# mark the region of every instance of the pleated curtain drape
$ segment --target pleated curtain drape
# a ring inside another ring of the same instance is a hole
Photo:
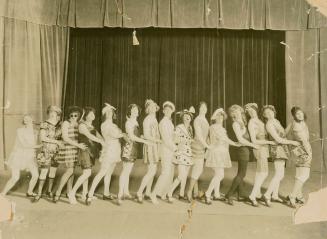
[[[61,106],[62,92],[65,78],[66,58],[69,36],[69,29],[64,27],[50,26],[46,26],[13,19],[4,18],[0,18],[0,39],[1,43],[0,54],[0,84],[1,88],[0,95],[1,102],[0,133],[1,140],[0,149],[1,167],[3,167],[3,160],[9,155],[15,136],[16,128],[20,126],[23,114],[30,114],[34,119],[36,123],[44,119],[46,107],[51,104]]]
[[[117,121],[121,128],[125,124],[126,111],[129,104],[136,103],[143,107],[146,99],[151,98],[161,105],[164,101],[169,100],[175,103],[178,111],[196,105],[201,101],[206,101],[209,106],[208,118],[216,108],[221,107],[226,109],[233,104],[243,105],[249,102],[256,102],[261,106],[265,104],[274,104],[278,111],[281,122],[285,124],[285,102],[286,98],[285,85],[284,46],[279,43],[285,40],[285,33],[281,31],[226,30],[200,29],[149,29],[137,30],[137,35],[140,42],[139,46],[132,46],[132,31],[127,29],[72,29],[70,46],[68,76],[66,87],[65,106],[74,105],[95,107],[98,112],[97,127],[101,121],[101,109],[105,101],[118,108]],[[174,114],[175,123],[180,122]],[[162,117],[161,111],[157,117]]]
[[[318,171],[326,171],[327,149],[327,88],[327,28],[314,29],[303,31],[286,31],[286,50],[285,54],[286,74],[286,91],[287,99],[286,103],[287,113],[287,123],[292,119],[290,112],[291,107],[295,105],[302,107],[308,116],[307,122],[309,127],[312,147],[313,147],[313,170]]]

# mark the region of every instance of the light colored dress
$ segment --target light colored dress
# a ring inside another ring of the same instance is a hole
[[[20,127],[22,128],[18,128],[16,133],[16,137],[13,149],[6,163],[11,169],[22,170],[27,170],[31,171],[32,168],[37,168],[35,149],[30,147],[37,145],[36,144],[36,138],[34,130],[31,128]]]
[[[190,125],[187,129],[184,124],[179,124],[181,125],[176,126],[175,135],[175,139],[177,143],[177,149],[176,156],[173,161],[175,164],[186,165],[188,166],[193,165],[191,144],[193,137],[193,131],[191,126]]]
[[[147,116],[146,116],[143,122],[143,129],[144,139],[148,139],[152,138],[160,140],[159,126],[158,122],[155,116],[153,115],[149,115]],[[159,144],[151,145],[144,144],[143,147],[143,152],[144,162],[147,163],[157,163],[159,160]]]
[[[260,149],[253,149],[253,152],[255,157],[257,161],[257,172],[268,172],[268,164],[269,150],[269,146],[267,145],[258,145]],[[264,124],[261,120],[257,119],[250,119],[248,125],[252,127],[254,129],[257,141],[258,140],[266,140],[268,139],[268,135]]]
[[[205,156],[205,148],[201,142],[200,142],[198,133],[200,133],[201,134],[204,139],[208,141],[209,133],[209,124],[206,118],[204,117],[197,116],[194,121],[194,128],[196,128],[200,129],[200,132],[197,132],[195,129],[195,135],[193,143],[192,141],[192,146],[193,160],[203,160]]]
[[[175,143],[174,140],[175,136],[174,131],[174,126],[171,119],[165,117],[160,121],[159,126],[159,131],[162,139],[162,143],[160,145],[160,156],[161,160],[166,160],[171,163],[174,157],[174,147]]]
[[[283,144],[278,144],[276,145],[270,145],[270,157],[274,160],[288,160],[289,156],[289,150],[287,145]],[[281,126],[280,122],[276,119],[267,122],[267,125],[270,124],[274,127],[279,137],[286,139],[286,134],[285,129]],[[274,141],[273,137],[269,134],[268,135],[268,139],[272,141]]]
[[[295,157],[295,161],[296,167],[306,167],[310,168],[311,166],[312,157],[309,156],[305,150],[303,146],[303,142],[309,142],[309,131],[307,126],[306,123],[300,123],[293,121],[292,124],[289,134],[290,135],[290,139],[300,142],[302,144],[299,146],[290,146]],[[296,151],[301,152],[296,154],[295,153]],[[310,148],[311,152],[312,152],[311,146]]]
[[[206,167],[215,168],[229,168],[232,166],[229,152],[228,135],[227,137],[226,129],[220,125],[215,124],[210,126],[210,145],[213,147],[207,151],[206,156],[206,161],[205,165]]]
[[[100,164],[101,162],[101,167],[105,166],[109,166],[112,163],[116,163],[121,161],[121,145],[119,140],[118,135],[122,133],[122,132],[118,127],[117,125],[111,122],[106,122],[101,125],[101,131],[102,135],[105,140],[105,144],[102,150],[101,155],[99,159]]]

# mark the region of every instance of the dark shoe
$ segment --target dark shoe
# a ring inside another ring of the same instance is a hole
[[[184,196],[179,195],[178,198],[178,200],[185,202],[188,202],[188,198]]]
[[[39,201],[41,197],[42,196],[37,194],[32,200],[33,203],[35,203]]]
[[[54,195],[53,200],[52,198],[53,203],[57,203],[59,200],[60,196],[58,195]]]
[[[228,204],[232,206],[234,205],[233,200],[232,198],[228,197],[225,199],[227,203]]]
[[[151,197],[148,195],[144,195],[144,200],[151,200]]]
[[[242,202],[247,201],[247,198],[240,196],[238,196],[237,200],[238,202]]]
[[[114,198],[115,197],[111,194],[107,195],[109,196],[103,195],[102,198],[104,200],[113,200]]]
[[[302,198],[296,198],[296,203],[303,204],[305,203],[305,201],[304,197],[300,197]]]
[[[51,192],[47,192],[46,194],[47,198],[52,199],[54,196],[55,195]]]
[[[214,201],[224,201],[225,199],[225,197],[221,195],[222,196],[216,197],[214,195],[213,200]]]

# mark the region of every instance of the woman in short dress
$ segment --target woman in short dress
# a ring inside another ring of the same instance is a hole
[[[268,175],[268,165],[269,149],[269,145],[275,145],[274,141],[267,141],[268,136],[265,128],[265,124],[258,118],[258,107],[256,103],[249,103],[245,105],[245,111],[250,118],[248,125],[249,135],[250,133],[251,142],[259,146],[259,149],[253,149],[253,152],[256,159],[256,171],[254,183],[252,191],[249,197],[249,201],[251,202],[252,206],[257,207],[258,203],[256,199],[262,197],[261,191],[261,187],[264,181]]]
[[[241,106],[237,105],[232,105],[229,109],[229,114],[233,121],[232,125],[233,131],[238,141],[238,142],[243,145],[236,150],[238,162],[238,169],[237,174],[233,180],[232,184],[226,196],[226,200],[229,205],[233,205],[232,197],[237,190],[238,194],[238,201],[243,200],[242,196],[243,190],[244,179],[246,175],[248,162],[249,162],[249,146],[256,149],[260,149],[257,145],[250,142],[250,138],[247,127],[247,121],[245,115],[244,110]]]
[[[188,199],[192,199],[192,194],[194,189],[194,195],[199,198],[198,180],[203,171],[205,152],[209,147],[208,143],[209,131],[209,124],[206,118],[207,106],[206,102],[200,102],[198,107],[199,113],[197,117],[195,118],[193,123],[194,129],[194,139],[192,143],[192,154],[194,164],[191,169],[191,173],[188,191],[187,194]]]
[[[105,102],[105,106],[102,110],[102,114],[105,115],[105,121],[101,125],[101,132],[105,142],[99,159],[100,165],[101,163],[100,170],[94,178],[86,199],[86,204],[90,205],[93,199],[95,190],[98,185],[103,177],[107,177],[106,181],[104,185],[104,194],[103,196],[111,200],[114,198],[109,191],[111,176],[115,168],[117,163],[121,161],[121,145],[119,140],[125,136],[115,123],[112,121],[116,117],[115,112],[116,108]]]
[[[144,144],[143,149],[143,153],[144,163],[147,164],[147,172],[144,176],[142,180],[141,184],[136,195],[138,203],[142,203],[143,199],[143,192],[146,188],[145,197],[146,199],[150,199],[151,192],[153,180],[157,170],[157,165],[159,161],[159,143],[161,142],[160,137],[158,121],[157,122],[156,113],[160,108],[153,100],[149,99],[145,101],[145,111],[147,115],[143,122],[143,134],[145,139],[150,141],[154,143],[153,145]]]
[[[135,104],[128,105],[127,114],[127,120],[125,124],[125,128],[127,135],[127,141],[124,143],[122,155],[123,167],[119,180],[119,191],[117,197],[117,204],[121,206],[123,198],[129,199],[133,198],[132,197],[129,192],[129,180],[130,174],[134,165],[135,160],[141,158],[141,152],[140,143],[151,144],[148,141],[141,138],[141,134],[137,120],[138,116],[139,116],[140,110],[139,106]]]
[[[292,145],[297,146],[301,144],[297,142],[287,139],[285,129],[281,126],[280,122],[276,118],[276,111],[274,106],[270,105],[267,105],[262,108],[262,115],[266,122],[266,129],[268,133],[268,138],[276,143],[276,145],[270,145],[270,157],[274,160],[275,173],[269,184],[268,188],[263,197],[265,201],[266,206],[271,207],[271,201],[282,203],[284,202],[279,196],[279,188],[281,180],[284,178],[285,164],[289,157],[289,152],[288,145]]]
[[[41,151],[37,155],[37,160],[40,171],[38,183],[38,191],[36,196],[34,197],[33,202],[38,202],[41,197],[43,188],[49,169],[53,165],[55,164],[55,158],[58,152],[59,146],[62,146],[62,141],[58,140],[61,134],[61,130],[58,127],[58,123],[60,119],[61,113],[61,109],[56,106],[48,106],[47,111],[48,119],[40,124],[40,140],[42,144]],[[51,191],[54,177],[49,178],[48,196],[52,197]],[[50,172],[48,176],[50,177]]]
[[[304,199],[302,191],[304,183],[309,179],[310,174],[310,170],[312,158],[312,149],[309,140],[309,131],[306,122],[306,115],[300,107],[295,106],[291,108],[291,113],[293,117],[293,122],[287,127],[286,131],[290,139],[294,140],[300,143],[299,147],[292,146],[292,151],[295,158],[296,171],[294,184],[293,189],[289,195],[288,199],[292,207],[296,208],[296,202],[303,204],[304,203]],[[297,154],[296,151],[301,151]]]
[[[210,147],[207,152],[206,157],[206,161],[205,166],[214,169],[214,175],[210,182],[209,186],[205,194],[205,201],[207,205],[212,203],[211,195],[214,190],[214,195],[213,200],[222,200],[223,198],[220,194],[220,183],[224,176],[224,169],[232,167],[229,151],[229,145],[232,145],[238,147],[241,145],[229,139],[227,135],[226,130],[223,126],[224,119],[226,121],[227,116],[223,109],[219,108],[212,114],[211,120],[215,123],[210,126],[209,134],[210,136]]]
[[[91,171],[94,164],[96,158],[98,158],[99,149],[98,144],[104,145],[104,141],[102,137],[95,128],[92,123],[95,118],[95,109],[91,107],[85,107],[83,113],[82,120],[79,124],[79,128],[78,142],[86,145],[88,147],[84,150],[80,150],[78,160],[79,158],[79,163],[83,171],[82,175],[78,178],[72,190],[68,195],[69,200],[72,205],[77,203],[75,195],[79,187],[83,184],[82,200],[86,201],[86,195],[88,191],[88,179],[91,175]]]
[[[59,185],[57,189],[53,198],[53,202],[55,203],[59,200],[63,187],[67,184],[67,190],[69,195],[71,190],[68,185],[68,181],[71,180],[70,184],[72,185],[72,178],[74,171],[75,163],[76,165],[79,150],[85,150],[87,145],[78,142],[78,133],[79,121],[82,115],[82,109],[76,106],[72,106],[68,108],[68,118],[62,124],[61,130],[62,134],[63,146],[59,147],[59,151],[57,156],[55,159],[59,165],[63,165],[66,169],[64,173],[61,177]]]
[[[20,170],[27,170],[31,173],[31,177],[26,195],[28,197],[32,197],[37,196],[33,192],[35,186],[37,182],[38,176],[38,170],[35,156],[35,149],[42,146],[36,144],[36,138],[33,126],[33,118],[29,115],[24,115],[23,120],[23,127],[18,128],[16,134],[16,138],[14,146],[7,163],[11,170],[11,178],[7,182],[1,194],[6,195],[12,187],[16,184],[20,177]]]
[[[186,109],[178,113],[182,119],[183,123],[176,126],[175,131],[175,137],[176,137],[175,141],[177,146],[176,156],[172,162],[178,166],[178,176],[173,182],[167,194],[168,198],[168,202],[173,202],[172,195],[176,188],[180,185],[179,200],[188,200],[185,197],[185,189],[187,178],[191,165],[193,165],[192,154],[192,150],[191,146],[193,138],[193,129],[191,125],[192,118],[195,111],[194,107],[190,107],[189,111]]]

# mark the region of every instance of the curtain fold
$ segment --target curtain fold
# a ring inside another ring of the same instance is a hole
[[[14,139],[16,130],[21,124],[23,114],[31,114],[36,122],[42,121],[46,107],[50,104],[55,104],[60,106],[62,89],[64,82],[65,59],[67,53],[66,48],[69,37],[69,29],[55,26],[45,26],[12,19],[1,18],[0,38],[4,46],[0,54],[1,72],[3,77],[1,77],[1,83],[2,107],[10,102],[10,107],[2,110],[1,121],[1,137],[3,141],[1,152],[1,160],[7,157],[10,152]]]
[[[175,102],[177,111],[197,105],[200,101],[206,101],[209,107],[208,118],[217,107],[223,107],[227,110],[230,105],[237,104],[243,105],[249,102],[256,102],[261,106],[265,104],[274,104],[278,112],[278,117],[285,125],[285,84],[284,47],[279,42],[285,40],[285,32],[273,31],[260,31],[246,30],[242,31],[205,29],[144,29],[136,31],[140,42],[139,46],[132,46],[132,31],[127,29],[72,29],[71,34],[68,75],[66,92],[65,107],[70,105],[89,106],[96,108],[97,112],[96,126],[99,127],[101,120],[101,110],[105,101],[118,108],[117,117],[117,124],[123,128],[126,118],[126,111],[129,104],[136,103],[143,108],[146,99],[151,98],[161,105],[167,100]],[[180,123],[178,117],[174,114],[174,123]],[[162,114],[161,109],[158,116],[161,120]],[[139,120],[143,120],[144,110]]]
[[[0,16],[18,19],[40,24],[49,25],[55,25],[84,28],[93,27],[120,27],[133,28],[156,27],[183,28],[217,28],[240,29],[255,29],[260,30],[264,29],[285,30],[301,30],[309,28],[318,28],[327,26],[327,18],[320,13],[305,0],[191,0],[145,0],[141,1],[127,0],[14,0],[0,0]]]
[[[319,139],[326,135],[326,116],[324,110],[320,110],[321,105],[327,105],[326,96],[326,72],[327,62],[323,54],[317,54],[322,50],[321,46],[325,45],[327,49],[325,42],[327,38],[326,34],[322,39],[319,29],[311,29],[313,30],[301,31],[290,31],[286,32],[286,42],[288,45],[285,57],[286,67],[286,75],[287,115],[287,120],[289,123],[292,118],[290,111],[291,107],[295,105],[302,107],[308,117],[307,121],[310,132],[313,150],[313,158],[314,156],[312,167],[314,171],[321,171],[326,169],[325,166],[324,157],[326,160],[326,151],[322,153],[322,141]]]

